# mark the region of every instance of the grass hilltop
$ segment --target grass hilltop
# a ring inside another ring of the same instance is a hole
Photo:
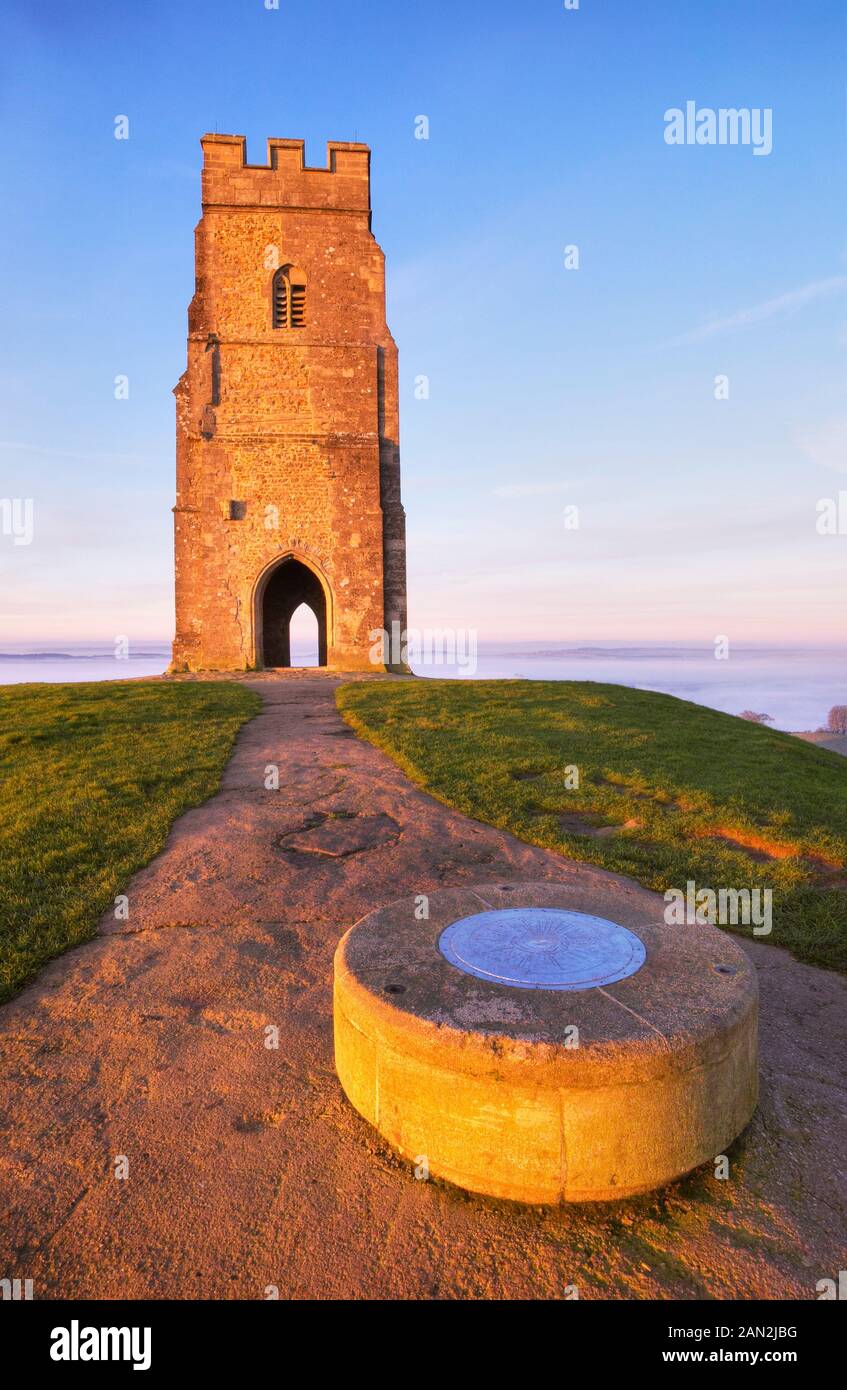
[[[629,876],[652,889],[684,888],[690,879],[700,888],[773,889],[773,932],[763,939],[789,948],[802,961],[847,969],[847,767],[839,755],[793,736],[666,695],[591,682],[417,680],[412,682],[348,684],[337,692],[344,718],[362,735],[388,753],[425,789],[469,816],[511,831],[521,839]]]

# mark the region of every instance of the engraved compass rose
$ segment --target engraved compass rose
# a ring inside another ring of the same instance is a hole
[[[518,988],[577,991],[612,983],[635,973],[646,960],[646,948],[636,935],[623,926],[603,918],[574,911],[542,908],[516,908],[486,911],[460,920],[445,929],[438,942],[440,951],[449,962],[463,972],[491,982]]]

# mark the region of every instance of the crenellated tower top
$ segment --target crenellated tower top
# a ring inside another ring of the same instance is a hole
[[[246,157],[246,137],[232,135],[206,134],[200,139],[204,157],[202,180],[202,202],[204,207],[235,206],[322,208],[370,214],[370,149],[366,144],[328,141],[326,168],[305,165],[305,144],[304,140],[271,138],[267,142],[268,157],[265,165],[248,164]]]

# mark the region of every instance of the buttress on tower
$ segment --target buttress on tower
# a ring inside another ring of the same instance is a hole
[[[202,215],[195,232],[196,287],[189,310],[188,365],[177,386],[177,496],[175,514],[176,629],[173,652],[174,670],[232,670],[290,665],[289,621],[302,602],[318,619],[320,663],[344,669],[374,668],[375,633],[406,631],[405,519],[400,497],[397,349],[386,323],[384,256],[371,231],[370,150],[363,144],[330,142],[326,169],[306,168],[302,140],[270,139],[267,166],[247,165],[244,137],[203,136]]]

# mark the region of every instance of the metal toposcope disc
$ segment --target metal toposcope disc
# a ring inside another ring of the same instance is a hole
[[[459,970],[481,979],[521,989],[561,991],[581,991],[623,980],[638,971],[646,959],[645,945],[633,932],[611,920],[571,910],[524,907],[487,911],[457,920],[443,931],[437,944],[443,956]]]

